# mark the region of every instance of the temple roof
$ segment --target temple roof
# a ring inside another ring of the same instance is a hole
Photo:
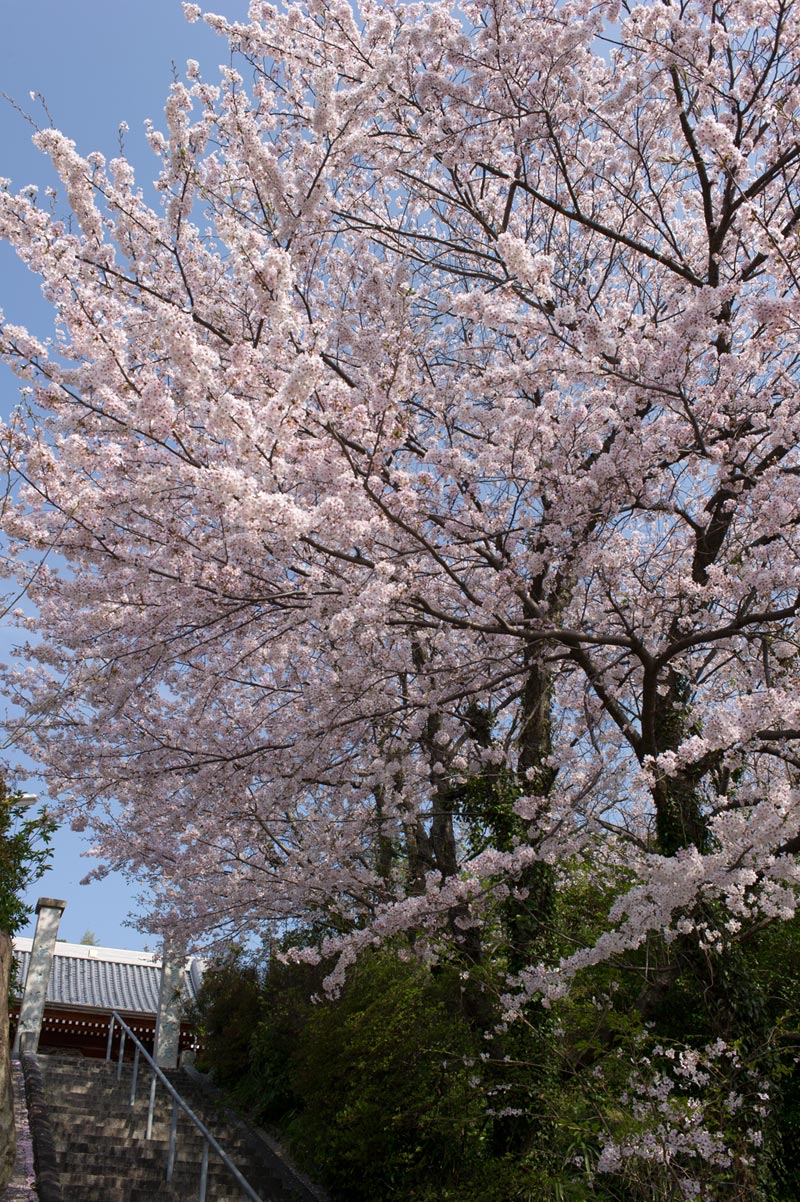
[[[56,944],[46,1000],[51,1005],[100,1010],[110,1013],[114,1009],[126,1013],[156,1015],[158,1007],[161,966],[161,957],[153,953],[67,943],[59,940]],[[14,954],[19,967],[16,990],[20,996],[23,990],[31,956],[32,938],[16,937],[14,941]],[[205,965],[201,959],[187,959],[184,983],[184,1002],[195,1000],[200,986]]]

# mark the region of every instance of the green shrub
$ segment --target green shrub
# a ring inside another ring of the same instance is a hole
[[[392,947],[369,952],[351,969],[339,997],[318,1001],[329,965],[286,964],[273,957],[265,973],[235,957],[210,973],[204,991],[207,1064],[238,1101],[285,1139],[302,1166],[342,1202],[663,1202],[679,1189],[672,1171],[633,1154],[616,1172],[594,1174],[605,1138],[624,1139],[649,1121],[631,1119],[631,1077],[641,1070],[642,1089],[650,1088],[646,1074],[672,1070],[657,1045],[700,1052],[717,1039],[716,1021],[698,985],[691,958],[676,961],[670,994],[643,1011],[650,981],[649,956],[663,968],[674,953],[653,938],[644,949],[580,973],[570,994],[546,1012],[535,1003],[507,1030],[495,1025],[505,970],[502,941],[468,972],[456,954],[432,968]],[[689,1153],[676,1168],[698,1173],[705,1195],[758,1202],[794,1202],[798,1194],[798,997],[800,993],[800,921],[775,924],[734,947],[728,962],[738,968],[728,990],[731,1011],[739,1016],[734,1059],[723,1053],[704,1092],[709,1123],[735,1154],[731,1166],[705,1166]],[[562,891],[557,916],[562,938],[588,941],[612,894],[578,873]],[[676,1081],[671,1093],[676,1112],[693,1104],[694,1086]],[[761,1129],[764,1147],[750,1166],[749,1128]],[[761,1079],[769,1081],[770,1104],[763,1119],[757,1112]],[[728,1097],[744,1099],[728,1114]]]
[[[240,950],[234,950],[223,960],[209,966],[204,975],[202,986],[191,1012],[191,1017],[197,1029],[203,1049],[197,1056],[197,1067],[202,1071],[209,1071],[216,1083],[227,1089],[234,1088],[249,1077],[252,1039],[261,1017],[262,980],[257,967],[246,962]]]
[[[321,990],[326,968],[316,965],[286,964],[273,957],[266,975],[262,996],[261,1020],[252,1035],[249,1092],[252,1101],[252,1109],[258,1119],[269,1124],[285,1125],[303,1108],[303,1099],[298,1093],[294,1079],[293,1062],[303,1041],[306,1028],[315,1005],[312,999]]]
[[[402,963],[390,950],[367,956],[356,966],[339,999],[320,1003],[310,1011],[292,1058],[292,1085],[303,1106],[288,1128],[293,1149],[317,1170],[336,1195],[357,1202],[380,1202],[384,1199],[464,1199],[465,1187],[480,1157],[485,1121],[475,1038],[460,1014],[458,977],[449,971],[435,974],[417,962]]]

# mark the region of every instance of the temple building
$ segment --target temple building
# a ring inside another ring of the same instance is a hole
[[[43,1053],[73,1054],[94,1057],[105,1057],[111,1014],[116,1009],[149,1051],[153,1049],[162,980],[162,959],[155,953],[117,949],[55,941],[38,1032],[38,1050]],[[189,957],[185,962],[180,989],[182,999],[178,1056],[196,1048],[194,1029],[185,1016],[187,1006],[196,999],[202,979],[204,961]],[[17,971],[10,1004],[10,1035],[13,1044],[16,1037],[21,1005],[32,960],[33,942],[31,938],[18,937],[13,940]],[[117,1026],[112,1052],[118,1052],[120,1032]]]

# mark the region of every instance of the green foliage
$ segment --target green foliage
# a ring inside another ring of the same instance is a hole
[[[456,944],[431,967],[400,946],[374,950],[353,966],[338,998],[320,999],[329,965],[287,964],[274,957],[262,972],[235,955],[208,975],[201,1000],[208,1066],[240,1103],[287,1142],[299,1164],[326,1186],[336,1202],[614,1202],[677,1202],[680,1176],[698,1176],[707,1197],[725,1196],[735,1202],[794,1202],[800,1195],[800,1082],[796,1061],[800,1043],[800,922],[778,923],[729,948],[726,1014],[712,1012],[691,954],[677,940],[668,946],[655,937],[639,951],[583,971],[567,996],[548,1011],[534,1005],[506,1029],[500,995],[509,960],[500,918],[500,940],[479,964],[466,967]],[[708,1163],[690,1149],[670,1165],[632,1153],[612,1172],[596,1172],[604,1140],[645,1139],[664,1119],[658,1085],[668,1079],[669,1113],[678,1126],[701,1104],[709,1130],[733,1153],[730,1164]],[[592,939],[626,881],[565,865],[553,909],[553,955]],[[704,1085],[675,1070],[682,1049],[710,1075]],[[740,1030],[715,1054],[719,1023],[736,1014]],[[670,990],[659,991],[659,974],[669,974]],[[753,1157],[752,1130],[764,1141]]]
[[[466,998],[469,987],[493,994],[491,970],[479,971],[471,982],[454,961],[432,967],[390,948],[368,954],[353,968],[338,998],[320,999],[326,966],[281,963],[274,957],[262,982],[260,1019],[252,1031],[247,1069],[239,1039],[209,1039],[205,1061],[218,1081],[228,1081],[229,1095],[283,1137],[302,1166],[325,1184],[334,1198],[355,1202],[456,1202],[580,1202],[588,1196],[576,1178],[586,1178],[585,1170],[564,1169],[575,1155],[576,1118],[561,1135],[556,1115],[576,1100],[552,1071],[552,1024],[535,1028],[525,1023],[497,1036],[476,1028]],[[235,960],[212,971],[199,1001],[202,1013],[241,1025],[240,1000],[253,970]],[[242,1075],[235,1081],[234,1055]]]
[[[261,980],[257,967],[245,962],[240,950],[233,950],[227,958],[207,969],[201,990],[190,1015],[197,1029],[204,1051],[198,1057],[198,1068],[211,1070],[216,1082],[224,1088],[231,1088],[247,1077],[250,1067],[250,1050],[252,1035],[261,1017]]]
[[[378,1202],[382,1199],[460,1198],[479,1155],[485,1124],[481,1095],[470,1082],[477,1075],[475,1038],[459,1014],[457,980],[448,972],[434,974],[417,962],[400,963],[390,951],[367,956],[356,968],[340,999],[319,1004],[310,1013],[293,1058],[292,1083],[304,1106],[289,1128],[293,1148],[317,1169],[337,1195],[358,1202]]]
[[[465,839],[470,851],[475,854],[490,846],[505,851],[511,850],[515,840],[522,832],[522,824],[514,809],[514,804],[520,794],[520,787],[515,774],[502,768],[489,770],[484,774],[471,777],[461,788],[457,801],[457,813],[464,826]]]
[[[800,1196],[800,919],[796,916],[790,921],[770,924],[747,950],[751,974],[763,1000],[765,1036],[761,1055],[773,1090],[768,1131],[769,1169],[772,1181],[770,1202],[795,1202]]]
[[[300,963],[288,964],[273,956],[264,984],[262,999],[262,1019],[252,1035],[250,1080],[255,1084],[250,1091],[259,1118],[264,1122],[285,1125],[303,1109],[303,1102],[294,1071],[294,1061],[303,1042],[315,1004],[312,999],[322,992],[322,983],[326,970],[324,966]]]
[[[9,793],[4,783],[0,780],[0,929],[13,936],[32,911],[23,903],[22,896],[27,887],[43,875],[51,857],[51,841],[56,825],[43,808],[33,817],[29,816],[27,807],[18,794]]]

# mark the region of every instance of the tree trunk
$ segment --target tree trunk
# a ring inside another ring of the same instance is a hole
[[[692,844],[702,853],[707,852],[709,835],[707,820],[703,815],[699,792],[700,783],[721,759],[718,753],[712,753],[688,768],[670,775],[658,774],[653,794],[656,811],[656,829],[658,848],[662,855],[671,856]],[[691,692],[689,684],[681,674],[670,669],[667,675],[667,691],[663,694],[655,691],[653,711],[653,755],[676,750],[689,735],[699,733],[693,725],[691,714]]]
[[[12,952],[11,938],[4,932],[0,931],[0,1194],[13,1176],[16,1144],[9,1039],[8,994]]]
[[[547,800],[555,782],[556,774],[549,761],[552,750],[551,710],[552,700],[552,676],[540,662],[541,648],[535,647],[526,649],[526,679],[522,699],[523,724],[518,769],[520,786],[523,792],[531,792],[542,798],[542,818],[547,811]],[[525,896],[523,902],[511,897],[505,907],[509,966],[512,972],[520,971],[532,963],[546,960],[552,949],[552,929],[556,900],[555,875],[553,867],[543,862],[535,862],[522,872],[516,886]]]

